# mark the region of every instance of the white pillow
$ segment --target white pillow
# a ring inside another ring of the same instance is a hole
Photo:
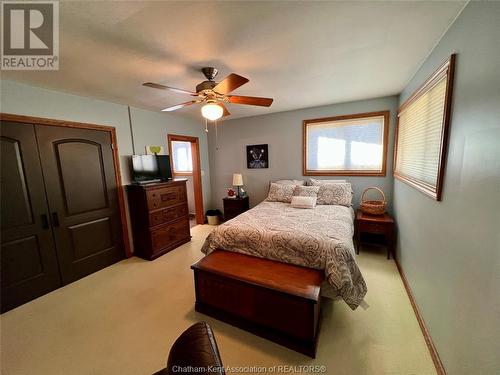
[[[274,183],[283,185],[287,185],[289,184],[303,186],[305,185],[305,181],[303,180],[299,180],[292,179],[288,180],[279,180],[274,182]]]
[[[312,209],[316,206],[316,202],[317,198],[316,197],[306,196],[293,196],[291,202],[291,207],[298,208]]]
[[[332,184],[341,183],[345,183],[348,181],[346,180],[341,179],[337,180],[319,180],[311,178],[310,177],[308,185],[313,186],[318,186],[324,184]]]

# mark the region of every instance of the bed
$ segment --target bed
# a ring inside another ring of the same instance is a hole
[[[325,271],[326,280],[331,287],[329,294],[340,297],[354,310],[362,303],[367,290],[366,284],[355,260],[355,253],[353,243],[353,225],[354,213],[352,208],[339,205],[318,205],[313,209],[294,208],[288,203],[264,201],[252,209],[217,227],[207,238],[201,251],[207,255],[218,249],[240,253]]]

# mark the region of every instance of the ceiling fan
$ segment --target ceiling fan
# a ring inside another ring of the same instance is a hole
[[[200,70],[207,79],[196,86],[196,92],[176,88],[149,82],[143,83],[144,86],[165,90],[169,90],[177,93],[186,94],[197,98],[196,99],[163,109],[162,111],[174,111],[198,103],[207,103],[201,108],[202,116],[209,120],[216,120],[224,116],[231,115],[223,103],[229,103],[251,105],[268,107],[274,102],[272,98],[233,95],[229,95],[229,93],[248,82],[248,79],[239,75],[232,73],[218,83],[214,81],[218,71],[215,67],[205,67]]]

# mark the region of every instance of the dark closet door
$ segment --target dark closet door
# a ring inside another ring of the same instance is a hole
[[[76,128],[38,125],[35,129],[37,137],[48,202],[51,212],[51,219],[63,282],[66,284],[114,263],[124,257],[118,201],[110,132]]]
[[[1,308],[2,312],[6,311],[44,294],[59,287],[61,283],[53,237],[48,218],[49,212],[46,201],[44,185],[36,141],[34,128],[32,124],[13,123],[2,121],[1,126],[1,259]]]

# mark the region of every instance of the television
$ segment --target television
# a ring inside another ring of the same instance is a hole
[[[172,174],[170,162],[170,156],[168,155],[156,155],[159,174],[159,178],[163,181],[167,181],[172,179]]]
[[[167,155],[132,155],[131,161],[133,181],[137,183],[144,183],[156,181],[166,181],[172,178],[170,163],[170,157]]]

